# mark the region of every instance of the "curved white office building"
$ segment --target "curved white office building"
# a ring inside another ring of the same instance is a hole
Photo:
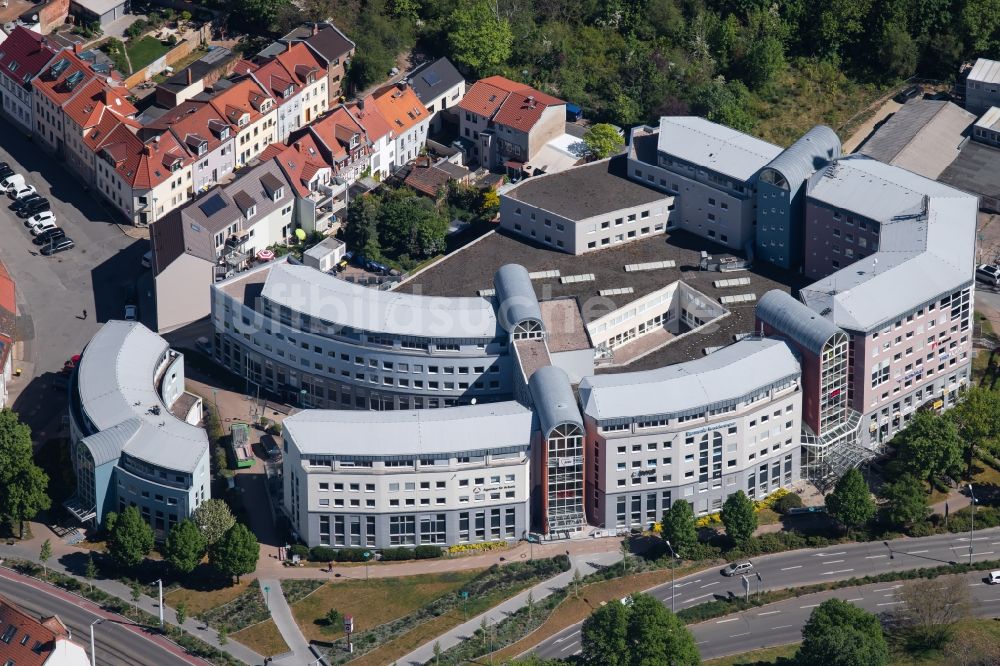
[[[787,344],[779,339],[747,338],[700,359],[648,371],[588,377],[579,385],[587,438],[586,506],[590,523],[607,528],[645,527],[658,520],[674,500],[683,499],[691,503],[697,515],[719,511],[728,495],[742,489],[750,496],[759,498],[800,478],[802,389],[800,362]]]
[[[109,511],[118,512],[135,505],[160,539],[177,522],[189,516],[199,504],[210,497],[209,442],[201,422],[201,399],[184,391],[184,360],[181,354],[171,349],[163,338],[136,322],[108,321],[89,342],[71,379],[69,405],[72,460],[77,479],[77,492],[65,505],[80,522],[100,524]]]
[[[302,407],[347,409],[394,410],[433,408],[510,399],[512,392],[509,340],[543,335],[539,307],[526,270],[519,266],[503,266],[494,277],[495,297],[439,298],[364,287],[306,266],[285,260],[270,263],[214,285],[212,303],[216,360],[251,383]]]

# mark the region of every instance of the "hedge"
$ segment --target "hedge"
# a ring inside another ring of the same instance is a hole
[[[337,552],[335,549],[325,546],[316,546],[308,550],[308,556],[311,561],[318,562],[332,562],[337,560]]]

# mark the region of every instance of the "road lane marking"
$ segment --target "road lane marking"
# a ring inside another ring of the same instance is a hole
[[[750,634],[750,632],[746,632],[738,634],[735,635],[731,635],[730,638],[745,636]]]
[[[801,609],[814,608],[820,605],[818,604],[815,604],[811,605],[807,605],[798,607]]]
[[[885,588],[874,589],[873,592],[883,592],[891,590],[897,589],[903,585],[893,585],[893,586]]]
[[[683,601],[682,603],[689,603],[696,600],[708,597],[713,596],[710,592],[709,594],[702,595],[698,597],[696,597],[689,599]]]
[[[802,568],[803,565],[795,565],[797,566],[792,566],[779,569],[782,571],[794,570],[795,569]]]
[[[851,568],[851,569],[839,570],[824,572],[823,571],[821,575],[832,575],[842,573],[852,572],[855,569]]]
[[[776,630],[780,629],[789,628],[793,627],[795,625],[782,625],[774,627],[773,626],[772,630]]]
[[[765,616],[773,614],[781,613],[783,611],[777,610],[773,611],[770,611],[766,612],[758,613],[758,616]]]
[[[846,551],[838,551],[840,552],[828,553],[819,553],[815,554],[815,556],[820,557],[826,557],[833,556],[842,555],[846,554]]]
[[[995,598],[997,599],[988,599],[982,600],[985,602],[995,602],[1000,601],[1000,598]]]
[[[925,553],[930,552],[926,549],[922,550],[914,551],[909,551],[905,553],[908,554],[912,555]]]
[[[699,582],[703,579],[697,579],[695,580],[677,584],[673,587],[682,587],[695,583]]]
[[[971,583],[967,586],[973,587],[971,586],[982,586],[985,584],[981,582],[976,582],[975,583]]]
[[[966,542],[971,541],[969,537],[960,537],[962,538],[957,538],[956,541]],[[971,539],[973,541],[987,540],[986,539],[990,537],[975,537]]]
[[[865,559],[874,559],[883,558],[887,557],[886,553],[881,555],[867,556],[866,555]]]
[[[857,598],[847,599],[848,603],[849,602],[861,601],[865,599],[862,597]]]
[[[706,640],[704,641],[697,642],[694,644],[698,645],[701,645],[707,643],[708,641]]]
[[[994,554],[994,551],[986,551],[982,552],[975,552],[974,555],[987,555]]]
[[[842,559],[840,560],[836,560],[825,562],[828,564],[842,563],[845,561]]]
[[[567,650],[572,649],[575,647],[575,643],[566,646],[561,649],[560,652],[564,652]]]
[[[731,622],[739,620],[741,618],[730,618],[728,619],[720,620],[716,622],[718,624]]]
[[[901,601],[891,601],[893,602],[888,602],[878,603],[877,606],[895,605],[897,604],[904,603]]]
[[[719,584],[720,581],[717,581],[709,583],[701,586],[700,587],[699,589],[703,589],[707,587]]]

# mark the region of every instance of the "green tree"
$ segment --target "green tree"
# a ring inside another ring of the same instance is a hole
[[[879,42],[879,59],[882,70],[887,77],[903,78],[911,76],[916,70],[919,54],[917,45],[904,26],[892,24],[886,28]]]
[[[889,661],[889,653],[881,625],[877,617],[847,602],[837,599],[829,599],[813,610],[802,632],[803,642],[797,654],[797,664],[822,664],[826,666],[885,666]]]
[[[218,640],[220,645],[224,646],[228,644],[228,628],[224,625],[218,629]]]
[[[336,629],[342,621],[343,617],[341,613],[336,608],[332,608],[327,611],[324,617],[327,626]]]
[[[860,471],[853,467],[845,473],[838,481],[834,489],[826,498],[826,506],[829,513],[848,529],[852,529],[863,526],[875,515],[876,507],[870,491]]]
[[[692,105],[694,111],[710,120],[743,132],[750,132],[754,125],[754,119],[747,110],[750,103],[750,95],[745,85],[739,81],[726,82],[721,76],[695,90]]]
[[[87,562],[85,566],[84,576],[90,583],[90,589],[93,590],[93,580],[97,577],[98,573],[96,565],[94,560],[93,553],[90,553],[87,559]]]
[[[990,443],[1000,439],[1000,420],[997,416],[1000,412],[1000,392],[976,386],[966,391],[961,402],[946,414],[955,423],[961,440],[964,444],[965,464],[970,471],[976,451]]]
[[[494,72],[510,59],[513,42],[513,34],[509,22],[495,13],[492,5],[484,0],[465,0],[453,10],[451,24],[448,36],[454,60],[481,75]]]
[[[210,564],[221,574],[227,576],[231,579],[234,575],[238,584],[241,575],[252,573],[255,569],[259,554],[259,544],[253,533],[243,523],[236,523],[214,544],[209,549]]]
[[[262,31],[268,31],[284,6],[287,4],[287,0],[239,0],[235,4],[235,15],[245,22]]]
[[[963,466],[962,453],[964,447],[958,430],[952,420],[928,411],[921,411],[916,414],[907,428],[894,438],[894,442],[898,440],[897,452],[899,462],[903,469],[919,479],[931,481],[933,477],[947,474],[954,477],[959,475]]]
[[[31,432],[28,426],[20,422],[16,414],[7,407],[0,411],[0,515],[12,522],[17,524],[19,537],[23,537],[23,522],[35,517],[39,511],[48,509],[52,504],[47,492],[48,486],[48,476],[34,462],[32,454]]]
[[[192,520],[186,518],[171,529],[164,544],[164,558],[177,573],[185,575],[191,572],[200,562],[205,552],[205,541],[201,532]]]
[[[742,68],[744,72],[744,79],[751,88],[757,89],[772,81],[786,66],[784,47],[780,39],[772,36],[764,36],[752,42],[742,63]]]
[[[961,10],[961,21],[964,31],[968,35],[967,46],[970,51],[977,53],[987,52],[995,48],[997,44],[997,37],[1000,32],[1000,0],[967,0]]]
[[[681,557],[687,557],[692,549],[698,542],[695,518],[692,505],[684,499],[678,499],[673,502],[670,507],[663,515],[661,522],[661,537],[670,543],[676,553]]]
[[[738,544],[743,544],[751,538],[758,525],[758,519],[752,502],[743,491],[739,490],[728,497],[723,505],[722,511],[720,516],[728,536]]]
[[[588,128],[583,137],[583,141],[590,156],[595,159],[603,159],[619,153],[624,146],[624,140],[619,130],[611,124],[603,123],[597,123]]]
[[[379,231],[378,227],[381,205],[381,200],[377,194],[366,194],[352,200],[349,204],[343,231],[343,238],[349,249],[356,253],[360,253],[368,257],[377,257],[380,253]]]
[[[52,549],[50,540],[46,539],[41,545],[39,555],[39,560],[43,565],[44,576],[47,578],[47,561],[52,557]]]
[[[670,664],[677,666],[700,664],[700,658],[692,636],[676,616],[658,600],[646,593],[635,593],[624,603],[609,603],[599,608],[584,622],[581,632],[581,663],[587,666],[656,666]]]
[[[185,622],[188,616],[187,611],[187,607],[186,602],[182,601],[176,604],[175,609],[176,621],[178,626],[182,626]]]
[[[193,514],[193,520],[204,538],[205,544],[208,548],[220,539],[235,523],[235,519],[228,505],[222,500],[213,498],[202,502],[195,510]]]
[[[133,584],[130,588],[130,597],[133,604],[134,614],[137,619],[138,617],[138,610],[137,606],[138,602],[141,598],[142,594],[142,590],[138,584]]]
[[[920,481],[909,474],[904,474],[893,482],[885,484],[880,493],[887,503],[885,514],[888,521],[895,526],[906,527],[923,522],[929,513],[927,502],[927,495]]]
[[[129,506],[119,515],[107,540],[108,552],[119,566],[130,568],[139,564],[152,549],[154,541],[153,531],[150,527],[142,518],[137,508]]]

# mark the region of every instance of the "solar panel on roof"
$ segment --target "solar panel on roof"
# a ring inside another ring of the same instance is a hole
[[[435,71],[431,70],[426,72],[421,75],[421,77],[425,83],[429,86],[433,86],[437,84],[441,81],[440,75]]]
[[[210,217],[217,213],[226,207],[226,203],[218,193],[217,193],[199,205],[200,209],[206,217]]]

